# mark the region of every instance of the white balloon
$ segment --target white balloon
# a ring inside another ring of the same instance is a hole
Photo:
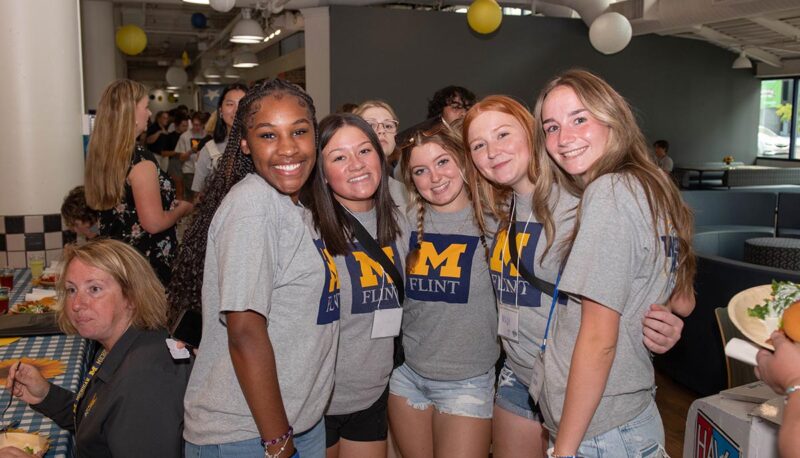
[[[600,52],[607,55],[616,53],[622,51],[630,42],[632,35],[632,28],[630,23],[626,17],[619,13],[615,12],[609,12],[603,14],[596,18],[590,27],[589,34],[590,41],[593,47]]]
[[[185,70],[178,66],[172,66],[167,69],[166,75],[166,82],[171,86],[183,87],[188,81],[188,76]]]
[[[209,3],[212,9],[221,12],[227,12],[231,10],[235,6],[236,0],[210,0]]]

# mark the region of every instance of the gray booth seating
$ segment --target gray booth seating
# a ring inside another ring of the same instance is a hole
[[[779,196],[773,192],[706,191],[683,191],[682,196],[695,212],[695,233],[693,245],[697,255],[696,306],[692,314],[684,320],[685,325],[681,339],[672,350],[663,355],[656,356],[654,362],[659,369],[674,380],[703,396],[717,393],[726,387],[727,379],[724,352],[714,310],[718,307],[726,307],[733,296],[740,291],[750,287],[770,283],[773,279],[800,282],[800,272],[771,268],[743,262],[744,247],[746,239],[775,236],[775,213]]]
[[[731,169],[724,172],[722,179],[722,185],[728,187],[778,185],[800,185],[800,168],[792,167],[781,168],[775,167],[753,166],[745,166]]]
[[[780,193],[778,203],[777,230],[777,235],[780,237],[800,238],[800,194],[792,193]]]
[[[701,190],[695,191],[682,191],[682,197],[694,212],[695,224],[695,232],[700,233],[716,231],[723,231],[730,232],[735,231],[767,233],[774,235],[775,215],[778,199],[778,194],[774,192],[752,192]]]

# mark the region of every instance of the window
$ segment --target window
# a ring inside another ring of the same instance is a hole
[[[797,107],[796,89],[799,78],[762,81],[757,139],[757,156],[766,158],[789,159],[800,159],[800,126],[798,122],[798,110],[792,107]]]

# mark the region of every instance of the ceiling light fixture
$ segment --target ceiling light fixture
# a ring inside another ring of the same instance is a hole
[[[233,67],[238,68],[251,68],[255,67],[259,65],[256,55],[252,52],[244,51],[234,56]]]
[[[253,44],[261,42],[264,38],[264,32],[259,23],[251,18],[250,12],[250,8],[242,8],[242,18],[236,24],[231,32],[230,41],[234,43],[247,44]]]
[[[204,70],[203,75],[205,78],[209,79],[214,78],[218,78],[222,76],[221,73],[215,66],[211,65]]]
[[[183,2],[193,4],[209,5],[209,0],[182,0]]]
[[[732,68],[735,69],[748,69],[752,68],[752,63],[744,51],[741,51],[739,57],[737,57],[733,63]]]
[[[238,72],[235,68],[231,67],[227,67],[224,73],[224,77],[227,78],[238,79],[240,76]]]

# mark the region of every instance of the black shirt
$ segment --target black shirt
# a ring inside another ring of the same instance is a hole
[[[164,341],[168,336],[165,330],[141,330],[130,327],[116,343],[88,385],[77,411],[77,426],[74,421],[72,409],[76,394],[53,384],[42,403],[30,407],[54,420],[61,427],[75,433],[75,456],[80,458],[101,457],[148,457],[181,458],[183,451],[183,399],[191,367],[189,360],[173,361]],[[86,415],[86,407],[94,405]]]

